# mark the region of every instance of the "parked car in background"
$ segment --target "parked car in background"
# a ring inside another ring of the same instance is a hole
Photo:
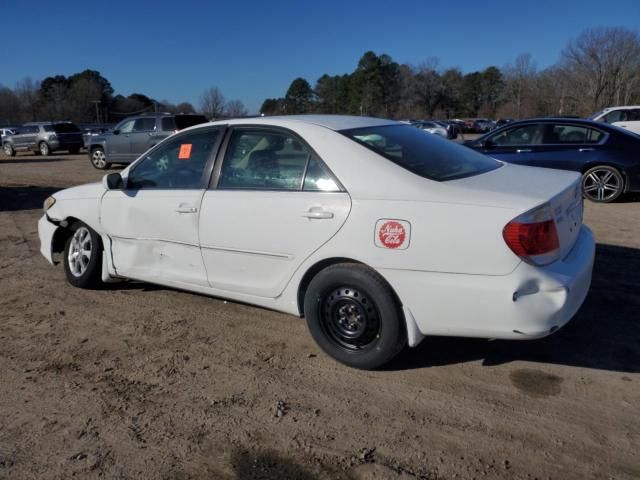
[[[640,134],[640,106],[621,106],[619,107],[605,108],[605,109],[591,116],[590,119],[596,121],[610,124],[627,129],[635,133]]]
[[[411,125],[417,128],[419,128],[429,133],[441,136],[441,137],[448,138],[448,133],[446,128],[434,121],[417,121],[411,124]]]
[[[435,121],[435,123],[446,129],[447,134],[447,138],[450,139],[455,139],[457,138],[459,133],[459,129],[457,125],[455,123],[446,121]]]
[[[19,151],[31,151],[45,156],[57,151],[67,151],[73,154],[77,154],[83,146],[82,133],[78,126],[70,122],[33,122],[24,124],[12,135],[5,137],[2,141],[4,153],[8,156],[13,156]]]
[[[500,118],[502,119],[498,119],[495,123],[494,128],[498,128],[503,126],[509,123],[515,121],[512,119],[506,119]]]
[[[507,165],[440,137],[399,122],[365,117],[307,115],[228,120],[198,125],[167,138],[122,171],[105,175],[103,181],[59,191],[45,200],[45,212],[38,224],[42,255],[51,263],[59,251],[68,283],[86,289],[116,279],[134,279],[247,303],[304,317],[313,338],[328,355],[352,367],[370,369],[387,363],[407,345],[416,346],[427,334],[512,339],[541,338],[558,330],[574,316],[589,291],[595,248],[593,234],[582,223],[583,200],[577,173]]]
[[[515,164],[570,170],[582,173],[582,189],[585,197],[596,202],[612,202],[625,192],[640,191],[640,136],[620,128],[603,123],[589,120],[570,118],[543,118],[514,122],[472,141],[465,142],[466,146],[482,152],[494,158]]]
[[[476,134],[477,133],[484,133],[488,132],[492,130],[494,126],[493,122],[487,119],[476,119],[473,123],[473,128]]]
[[[107,169],[113,164],[127,164],[132,162],[144,152],[172,134],[187,127],[207,122],[207,118],[202,115],[192,114],[151,113],[127,118],[115,126],[113,130],[100,135],[89,137],[88,154],[92,165],[98,169]]]

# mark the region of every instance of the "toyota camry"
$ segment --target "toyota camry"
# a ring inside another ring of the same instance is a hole
[[[243,302],[305,318],[312,337],[327,354],[354,368],[373,369],[390,361],[405,345],[416,346],[427,334],[509,339],[535,339],[552,333],[572,319],[588,293],[595,251],[593,235],[582,223],[583,200],[579,173],[507,164],[402,123],[374,118],[312,115],[228,120],[199,125],[177,133],[150,149],[123,171],[106,175],[101,182],[65,189],[46,199],[38,227],[42,253],[50,263],[62,262],[67,280],[76,287],[94,288],[107,281],[138,280]]]

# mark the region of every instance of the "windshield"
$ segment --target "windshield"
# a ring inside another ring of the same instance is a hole
[[[443,181],[472,176],[493,170],[502,165],[498,161],[453,142],[428,133],[422,130],[403,125],[389,125],[391,126],[372,127],[344,130],[340,132],[349,138],[381,155],[391,161],[413,173],[432,180]]]

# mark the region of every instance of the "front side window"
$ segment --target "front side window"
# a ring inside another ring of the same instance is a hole
[[[127,179],[127,189],[161,188],[166,189],[197,189],[202,188],[202,181],[207,163],[217,143],[220,134],[218,129],[193,132],[168,140],[152,151],[142,160],[134,166]]]
[[[291,134],[273,130],[249,129],[236,129],[232,133],[223,162],[218,183],[218,189],[251,189],[300,191],[304,186],[304,190],[327,191],[339,191],[337,183],[312,151]],[[307,180],[303,181],[307,171]]]
[[[122,133],[131,133],[133,129],[135,121],[136,120],[126,120],[114,129],[118,130]]]
[[[499,146],[526,145],[537,145],[542,143],[544,128],[544,124],[532,124],[512,128],[500,132],[489,138],[490,142],[494,145]]]
[[[340,131],[342,134],[413,173],[432,180],[443,181],[472,176],[493,170],[500,167],[501,163],[471,149],[428,133],[423,130],[403,125],[390,125],[386,126],[359,128]]]
[[[154,130],[156,122],[155,118],[151,117],[144,118],[139,118],[135,120],[133,128],[133,132],[145,132]]]

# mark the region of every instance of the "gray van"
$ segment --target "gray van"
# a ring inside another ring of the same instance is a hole
[[[102,135],[90,137],[88,148],[89,159],[94,167],[101,170],[109,168],[113,164],[127,164],[132,162],[147,150],[167,137],[180,130],[194,125],[204,123],[208,121],[203,115],[189,114],[151,113],[127,118],[115,126],[113,130]]]

